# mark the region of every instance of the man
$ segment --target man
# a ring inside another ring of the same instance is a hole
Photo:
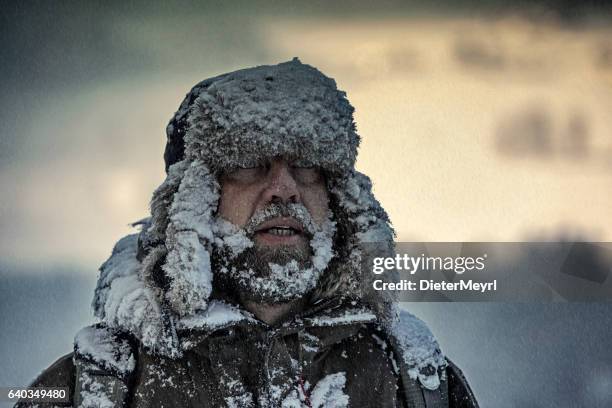
[[[151,217],[140,222],[142,232],[120,239],[108,261],[102,266],[92,306],[100,322],[77,333],[74,353],[59,360],[36,380],[34,386],[69,386],[73,406],[96,407],[347,407],[474,407],[478,406],[461,372],[441,354],[437,342],[423,323],[368,287],[360,266],[376,251],[393,252],[393,234],[387,215],[372,194],[370,180],[354,169],[359,137],[355,131],[352,106],[330,78],[297,60],[233,72],[200,82],[189,93],[167,127],[166,180],[152,195]]]

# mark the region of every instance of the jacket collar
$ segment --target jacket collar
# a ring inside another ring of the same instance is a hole
[[[278,325],[269,325],[259,320],[249,312],[240,307],[221,300],[213,300],[206,310],[182,319],[175,324],[182,350],[188,350],[209,336],[214,334],[218,336],[224,331],[228,333],[236,326],[257,328],[261,330],[267,330],[279,335],[283,335],[300,332],[305,329],[323,329],[317,332],[328,334],[332,337],[337,337],[334,333],[341,334],[340,339],[354,332],[362,324],[376,323],[377,319],[376,315],[368,308],[356,302],[328,301],[315,306]]]

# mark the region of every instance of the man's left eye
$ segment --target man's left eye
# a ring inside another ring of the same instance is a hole
[[[299,165],[293,165],[292,168],[292,172],[295,179],[299,182],[305,184],[309,184],[318,182],[322,179],[322,175],[320,170],[317,166]]]

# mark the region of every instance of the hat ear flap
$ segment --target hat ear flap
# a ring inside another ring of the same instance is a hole
[[[167,176],[163,183],[154,191],[150,204],[151,212],[150,224],[144,233],[142,239],[144,248],[151,248],[163,244],[165,240],[165,235],[169,220],[169,211],[189,163],[184,160],[174,164],[169,167]]]
[[[331,182],[329,187],[333,204],[336,208],[336,219],[339,235],[336,240],[339,246],[338,253],[341,260],[335,268],[329,268],[328,274],[323,277],[320,286],[315,294],[318,297],[328,297],[336,295],[354,296],[356,292],[360,293],[360,297],[376,311],[379,317],[385,319],[390,317],[390,304],[394,301],[393,294],[383,293],[373,290],[371,281],[375,276],[367,270],[367,265],[371,265],[372,258],[379,256],[394,256],[394,238],[395,234],[387,214],[373,194],[371,181],[368,177],[357,171],[351,171],[347,176]],[[387,277],[393,280],[394,276]]]
[[[174,195],[167,214],[168,223],[165,233],[166,258],[162,268],[169,281],[165,295],[165,299],[174,311],[180,316],[185,316],[206,308],[212,289],[211,251],[213,240],[214,217],[219,197],[219,187],[218,183],[205,164],[198,159],[187,163],[178,189]]]
[[[169,167],[167,178],[164,181],[153,193],[150,205],[151,211],[151,217],[148,223],[140,234],[139,239],[139,258],[142,262],[141,277],[147,286],[157,294],[159,302],[163,300],[162,296],[164,292],[167,280],[161,267],[167,253],[165,242],[166,238],[166,232],[169,222],[169,214],[172,203],[181,183],[186,169],[189,164],[185,161],[181,161]]]

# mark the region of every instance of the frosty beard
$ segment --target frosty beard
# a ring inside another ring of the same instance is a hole
[[[303,298],[307,293],[314,289],[333,256],[333,239],[335,232],[335,224],[330,213],[325,221],[319,226],[312,219],[306,208],[300,204],[279,205],[273,204],[255,213],[243,229],[221,218],[217,217],[215,246],[213,252],[213,260],[219,284],[243,301],[252,301],[258,303],[272,304],[283,303]],[[301,223],[310,240],[307,245],[283,246],[274,247],[254,244],[253,236],[257,226],[276,217],[292,217]]]

